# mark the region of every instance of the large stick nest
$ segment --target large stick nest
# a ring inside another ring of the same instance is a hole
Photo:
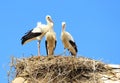
[[[33,56],[29,58],[15,59],[13,60],[15,61],[11,64],[15,64],[12,66],[14,67],[16,72],[16,76],[14,77],[23,77],[31,83],[100,83],[103,81],[101,80],[100,79],[102,74],[106,74],[110,72],[110,68],[106,67],[107,66],[103,63],[99,61],[97,61],[90,59],[82,57],[77,58],[73,57],[69,57],[61,56],[50,57],[40,56],[41,57],[35,56]]]

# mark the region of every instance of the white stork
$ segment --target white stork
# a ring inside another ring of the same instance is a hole
[[[46,17],[47,24],[41,24],[41,22],[38,22],[36,27],[29,31],[30,32],[25,33],[25,35],[20,39],[22,40],[21,44],[23,45],[33,40],[38,40],[38,54],[40,57],[40,42],[43,37],[49,30],[50,29],[53,27],[53,22],[50,16],[48,14]]]
[[[70,51],[71,55],[76,56],[77,52],[78,52],[76,44],[74,41],[74,40],[70,33],[69,33],[65,31],[66,23],[64,22],[62,22],[62,26],[61,39],[64,46],[64,49],[66,49],[66,48]]]
[[[52,56],[54,53],[54,52],[56,45],[57,41],[56,38],[56,34],[53,29],[52,27],[46,34],[45,36],[46,38],[45,42],[46,50],[48,56]]]

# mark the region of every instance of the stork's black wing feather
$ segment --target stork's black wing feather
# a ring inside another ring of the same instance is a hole
[[[22,40],[21,44],[23,45],[25,42],[26,41],[33,38],[41,35],[43,33],[39,32],[33,33],[32,30],[34,29],[30,30],[29,32],[25,33],[25,35],[20,39]]]
[[[76,43],[71,40],[69,41],[70,43],[74,48],[77,53],[78,51]]]
[[[46,52],[48,56],[48,54],[47,43],[47,39],[45,42]]]
[[[55,40],[55,45],[54,50],[55,50],[57,42],[57,40]]]

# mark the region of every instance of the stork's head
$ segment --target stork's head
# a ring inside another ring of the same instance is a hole
[[[66,23],[64,22],[62,22],[62,30],[65,30]]]
[[[47,15],[46,18],[46,20],[48,24],[52,24],[53,26],[53,22],[52,19],[50,15]]]

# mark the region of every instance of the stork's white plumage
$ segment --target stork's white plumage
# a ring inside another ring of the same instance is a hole
[[[20,39],[22,40],[21,44],[23,45],[33,40],[38,40],[38,55],[40,55],[40,42],[43,37],[49,30],[50,29],[53,27],[53,22],[50,16],[48,14],[46,17],[47,24],[41,24],[41,22],[38,22],[36,27],[29,31],[30,32],[25,33],[25,35]]]
[[[46,38],[45,44],[46,46],[46,51],[48,56],[52,56],[54,53],[54,52],[56,45],[57,41],[56,38],[56,34],[53,29],[54,28],[51,29],[47,32],[45,36]]]
[[[64,22],[62,22],[62,26],[61,39],[65,49],[66,49],[66,48],[70,51],[71,55],[76,56],[77,52],[78,52],[76,44],[74,41],[74,40],[70,33],[69,33],[65,31],[66,23]]]

